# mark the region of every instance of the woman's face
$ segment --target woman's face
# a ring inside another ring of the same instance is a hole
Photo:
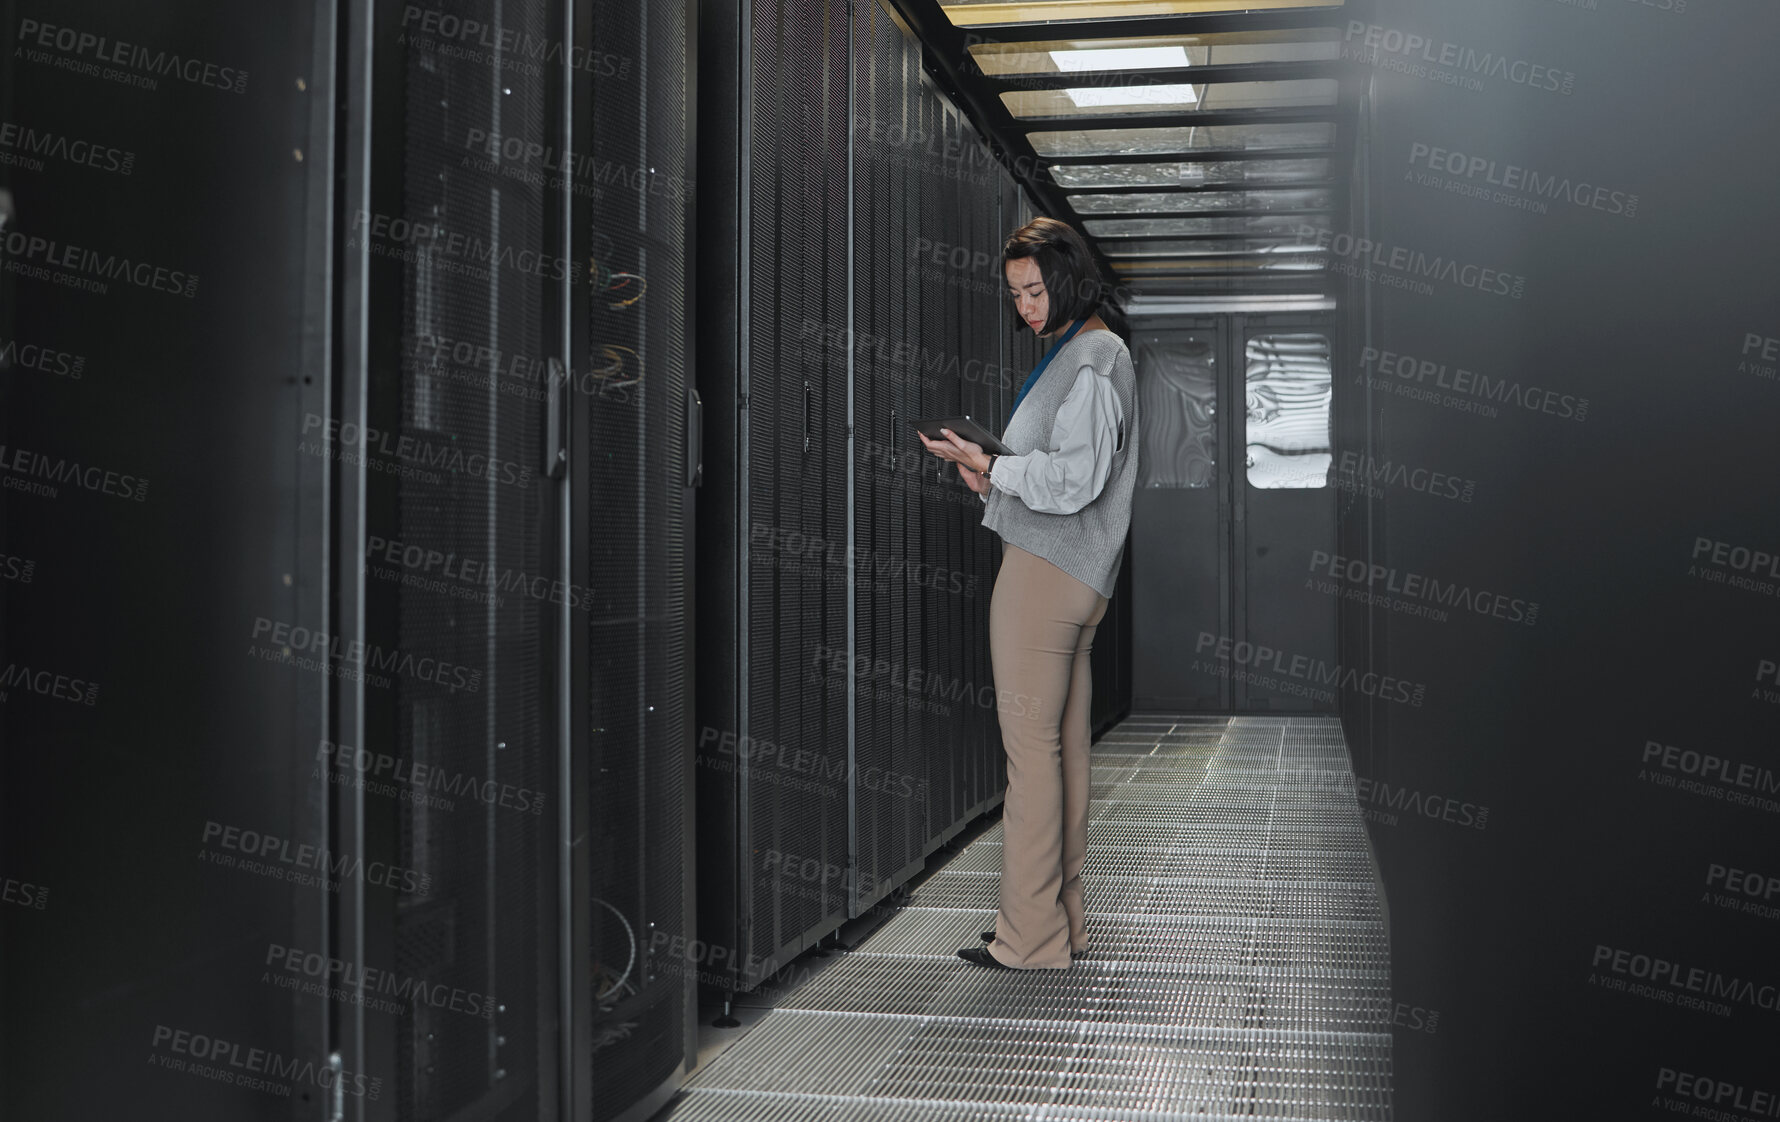
[[[1005,276],[1017,310],[1022,318],[1035,333],[1042,336],[1044,326],[1049,316],[1049,303],[1040,268],[1033,257],[1015,258],[1005,264]]]

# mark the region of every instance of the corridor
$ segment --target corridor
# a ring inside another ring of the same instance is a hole
[[[936,1122],[946,1120],[1305,1118],[1384,1121],[1391,1118],[1390,984],[1384,907],[1338,721],[1331,718],[1205,717],[1137,713],[1095,743],[1086,882],[1091,949],[1067,971],[1000,972],[971,967],[954,956],[993,922],[1001,857],[999,822],[914,890],[910,902],[861,945],[797,990],[690,1082],[661,1118],[677,1122]]]

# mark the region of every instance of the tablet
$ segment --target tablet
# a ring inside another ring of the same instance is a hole
[[[942,428],[948,428],[966,441],[978,444],[986,452],[998,455],[1018,455],[1013,450],[968,416],[915,421],[911,422],[923,435],[934,441],[946,441]]]

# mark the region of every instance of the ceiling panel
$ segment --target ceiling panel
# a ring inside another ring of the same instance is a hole
[[[1237,235],[1268,234],[1298,236],[1301,227],[1315,224],[1310,215],[1252,215],[1237,217],[1197,218],[1119,218],[1089,219],[1084,221],[1085,232],[1096,237],[1176,237],[1212,234],[1232,234]]]
[[[1313,8],[1341,8],[1342,0],[1162,0],[1042,0],[1038,2],[1008,2],[1004,0],[959,0],[941,5],[942,12],[955,26],[978,26],[986,24],[1013,24],[1062,20],[1091,20]]]
[[[1146,163],[1060,165],[1049,168],[1051,180],[1066,189],[1157,187],[1209,187],[1306,183],[1328,180],[1332,163],[1326,158],[1270,160],[1207,160]]]
[[[1330,61],[1340,57],[1342,31],[1335,27],[1116,39],[1061,39],[1038,42],[972,44],[970,54],[980,72],[991,77],[1276,62]]]
[[[1202,151],[1283,151],[1329,148],[1335,143],[1336,129],[1331,122],[1305,122],[1158,128],[1122,127],[1075,130],[1032,131],[1025,134],[1036,154],[1047,158],[1092,157],[1125,154],[1164,155]]]
[[[1214,256],[1234,254],[1261,254],[1285,256],[1327,254],[1325,249],[1288,237],[1266,238],[1246,237],[1222,237],[1193,240],[1140,239],[1105,241],[1101,246],[1109,258]]]
[[[1339,92],[1338,82],[1330,77],[1275,81],[1117,85],[1089,82],[1063,89],[1005,91],[999,96],[1014,118],[1059,118],[1072,116],[1138,118],[1148,114],[1225,111],[1237,109],[1323,107],[1335,105]]]
[[[1305,243],[1304,228],[1325,226],[1348,206],[1345,177],[1351,164],[1358,96],[1372,70],[1342,59],[1350,13],[1339,0],[890,0],[927,47],[926,59],[993,143],[1042,211],[1074,225],[1089,241],[1098,266],[1129,292],[1268,292],[1292,282],[1319,293],[1334,286],[1327,252]]]
[[[1325,211],[1333,204],[1333,193],[1326,189],[1270,189],[1246,191],[1187,191],[1110,194],[1072,194],[1068,197],[1078,214],[1149,213],[1165,214],[1192,211]]]

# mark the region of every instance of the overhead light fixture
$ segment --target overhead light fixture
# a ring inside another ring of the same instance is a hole
[[[1200,15],[1219,13],[1245,13],[1262,10],[1341,7],[1345,0],[956,0],[940,5],[941,10],[955,26],[1066,21],[1106,20],[1143,16]]]
[[[1197,104],[1198,98],[1196,87],[1190,84],[1154,84],[1141,86],[1097,88],[1069,88],[1064,91],[1076,106],[1084,108],[1143,104],[1164,105]]]
[[[1135,48],[1109,48],[1053,50],[1048,52],[1060,72],[1109,71],[1166,68],[1183,68],[1190,65],[1190,60],[1184,45]]]

